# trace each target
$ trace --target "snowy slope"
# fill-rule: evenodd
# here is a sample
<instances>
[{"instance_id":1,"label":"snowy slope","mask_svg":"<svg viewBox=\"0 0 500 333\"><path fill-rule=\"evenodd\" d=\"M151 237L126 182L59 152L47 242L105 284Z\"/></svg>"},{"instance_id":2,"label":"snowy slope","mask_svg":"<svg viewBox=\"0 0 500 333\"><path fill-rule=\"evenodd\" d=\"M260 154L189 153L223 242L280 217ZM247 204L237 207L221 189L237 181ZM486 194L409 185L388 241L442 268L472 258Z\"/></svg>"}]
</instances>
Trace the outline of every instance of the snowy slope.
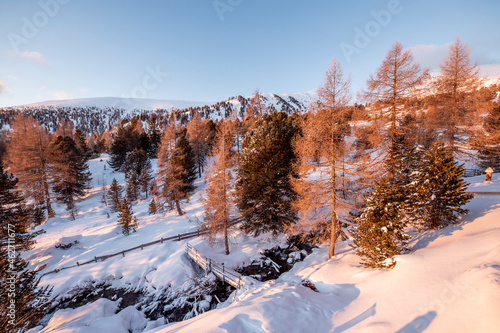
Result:
<instances>
[{"instance_id":1,"label":"snowy slope","mask_svg":"<svg viewBox=\"0 0 500 333\"><path fill-rule=\"evenodd\" d=\"M327 262L328 246L320 247L277 280L263 283L252 281L240 290L217 308L186 321L165 325L164 320L148 321L142 313L132 306L118 311L118 300L101 299L75 309L58 310L45 327L34 328L31 332L232 332L492 332L500 332L500 243L500 195L481 195L472 200L467 207L471 211L459 225L417 235L412 242L414 252L398 256L396 268L390 271L362 268L353 250L345 243L341 245L337 257ZM136 233L124 237L116 225L117 215L100 203L100 186L103 178L108 186L114 177L123 184L123 175L104 167L107 157L89 161L95 184L89 195L78 202L80 212L76 221L70 221L62 206L57 206L57 216L41 227L47 232L39 236L35 248L24 254L34 268L46 264L41 273L91 259L95 256L116 252L163 237L193 230L197 227L196 220L203 214L200 199L204 184L200 178L197 191L184 208L187 215L180 217L172 213L147 216L147 200L140 201L132 207L140 224ZM93 282L107 282L116 287L145 288L151 293L158 293L166 286L181 288L198 274L184 252L185 241L155 245L118 257L44 276L40 284L54 286L54 296L62 299L71 288ZM208 256L233 268L249 263L260 256L259 251L283 243L285 238L262 235L258 238L247 237L239 232L233 232L231 255L225 257L221 247L211 248L204 237L188 241ZM473 189L488 187L487 191L500 191L500 182L494 174L494 181L485 184L483 176L468 179ZM66 250L55 248L56 243L78 240L78 245ZM318 293L302 285L302 280L309 280L316 286Z\"/></svg>"},{"instance_id":2,"label":"snowy slope","mask_svg":"<svg viewBox=\"0 0 500 333\"><path fill-rule=\"evenodd\" d=\"M250 287L237 295L235 302L184 322L176 323L150 332L372 332L500 332L500 243L500 196L481 196L474 199L468 206L471 212L460 225L429 232L416 237L413 241L415 252L397 257L398 264L395 269L389 271L363 268L358 264L359 260L349 247L344 246L337 258L327 261L327 249L318 249L289 272L282 275L277 281ZM304 278L312 281L320 292L315 292L299 284Z\"/></svg>"}]
</instances>

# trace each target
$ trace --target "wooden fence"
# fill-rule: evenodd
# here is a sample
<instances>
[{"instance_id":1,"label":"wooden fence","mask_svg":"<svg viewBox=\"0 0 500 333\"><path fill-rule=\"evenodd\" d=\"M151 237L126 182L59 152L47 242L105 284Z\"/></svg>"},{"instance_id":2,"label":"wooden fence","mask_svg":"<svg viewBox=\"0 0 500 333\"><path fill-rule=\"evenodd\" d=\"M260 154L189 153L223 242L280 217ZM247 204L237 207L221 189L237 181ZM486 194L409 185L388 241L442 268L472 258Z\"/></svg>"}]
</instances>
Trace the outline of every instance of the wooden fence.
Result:
<instances>
[{"instance_id":1,"label":"wooden fence","mask_svg":"<svg viewBox=\"0 0 500 333\"><path fill-rule=\"evenodd\" d=\"M231 269L225 268L224 265L212 260L208 258L195 248L187 242L186 247L186 252L189 257L203 269L207 272L212 272L216 277L225 282L238 289L243 285L241 278L241 274Z\"/></svg>"},{"instance_id":2,"label":"wooden fence","mask_svg":"<svg viewBox=\"0 0 500 333\"><path fill-rule=\"evenodd\" d=\"M473 177L478 176L484 174L484 171L477 169L465 169L463 176L464 177Z\"/></svg>"},{"instance_id":3,"label":"wooden fence","mask_svg":"<svg viewBox=\"0 0 500 333\"><path fill-rule=\"evenodd\" d=\"M162 244L167 241L179 241L200 236L208 233L210 231L206 229L198 229L198 230L191 232L168 237L159 239L148 243L143 244L114 253L100 256L96 256L92 259L84 262L76 262L76 264L55 269L51 271L43 273L41 276L42 277L49 274L57 273L60 271L75 267L78 267L93 263L95 263L99 261L103 261L110 258L119 256L124 257L126 252L130 252L136 250L142 250L146 247L158 244ZM234 225L242 221L241 217L230 221L230 226Z\"/></svg>"}]
</instances>

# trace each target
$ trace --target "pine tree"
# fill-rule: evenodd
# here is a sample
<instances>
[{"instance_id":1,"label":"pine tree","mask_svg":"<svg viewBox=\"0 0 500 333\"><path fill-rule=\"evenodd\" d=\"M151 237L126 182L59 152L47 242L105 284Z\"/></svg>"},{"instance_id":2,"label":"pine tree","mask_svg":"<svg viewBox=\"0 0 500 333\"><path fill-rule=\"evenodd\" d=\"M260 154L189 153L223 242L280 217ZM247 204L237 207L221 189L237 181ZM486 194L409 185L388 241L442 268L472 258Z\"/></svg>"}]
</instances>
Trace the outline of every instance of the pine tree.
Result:
<instances>
[{"instance_id":1,"label":"pine tree","mask_svg":"<svg viewBox=\"0 0 500 333\"><path fill-rule=\"evenodd\" d=\"M2 245L0 249L0 269L2 273L0 277L0 326L7 331L23 331L33 326L40 320L47 310L50 304L47 299L50 294L49 287L37 288L39 280L33 271L26 270L27 264L20 256L19 250L29 250L34 242L26 232L33 220L33 211L27 208L25 201L16 190L17 179L5 172L0 161L0 241ZM14 308L12 302L15 302Z\"/></svg>"},{"instance_id":2,"label":"pine tree","mask_svg":"<svg viewBox=\"0 0 500 333\"><path fill-rule=\"evenodd\" d=\"M418 216L424 226L434 229L446 226L451 223L456 223L459 219L459 215L467 214L468 210L461 208L474 196L470 193L465 193L468 185L463 179L464 167L456 162L450 149L445 148L441 143L435 143L423 156L419 173L419 178L417 187L418 199L417 205L418 209Z\"/></svg>"},{"instance_id":3,"label":"pine tree","mask_svg":"<svg viewBox=\"0 0 500 333\"><path fill-rule=\"evenodd\" d=\"M385 179L392 187L394 199L393 200L400 203L403 217L402 221L403 225L416 222L416 203L418 200L416 193L416 185L418 181L418 173L420 165L421 153L415 144L410 140L406 134L397 134L390 146L389 154L395 159L392 161L386 161L386 174Z\"/></svg>"},{"instance_id":4,"label":"pine tree","mask_svg":"<svg viewBox=\"0 0 500 333\"><path fill-rule=\"evenodd\" d=\"M51 201L49 181L50 180L49 159L49 137L45 129L31 117L18 116L11 124L13 130L10 134L10 141L8 148L7 165L9 169L19 180L19 187L26 197L32 198L37 206L45 208L49 218L54 216L54 212L51 205Z\"/></svg>"},{"instance_id":5,"label":"pine tree","mask_svg":"<svg viewBox=\"0 0 500 333\"><path fill-rule=\"evenodd\" d=\"M403 233L404 205L400 200L400 194L386 178L382 178L370 194L366 201L366 207L362 211L360 217L355 220L355 228L352 233L354 237L354 243L356 246L356 253L363 258L361 263L367 267L388 268L394 267L396 263L394 256L401 253L406 249L406 245L409 237Z\"/></svg>"},{"instance_id":6,"label":"pine tree","mask_svg":"<svg viewBox=\"0 0 500 333\"><path fill-rule=\"evenodd\" d=\"M206 177L206 183L207 185L203 202L205 210L204 217L204 225L206 229L211 230L208 234L209 239L213 244L219 233L223 234L225 253L229 255L229 244L228 237L229 219L234 210L234 199L232 195L234 187L234 180L231 173L231 169L235 166L235 154L232 150L234 143L234 131L233 124L228 120L223 121L217 134L217 139L214 154L214 160L210 167Z\"/></svg>"},{"instance_id":7,"label":"pine tree","mask_svg":"<svg viewBox=\"0 0 500 333\"><path fill-rule=\"evenodd\" d=\"M34 215L35 211L27 207L25 200L18 192L16 187L17 187L18 180L11 175L4 171L2 162L0 162L0 237L3 241L10 237L9 234L15 232L16 247L25 250L29 250L33 244L32 237L26 233L28 229L37 222ZM8 245L7 241L6 243L2 243L2 245Z\"/></svg>"},{"instance_id":8,"label":"pine tree","mask_svg":"<svg viewBox=\"0 0 500 333\"><path fill-rule=\"evenodd\" d=\"M474 145L478 152L479 166L483 171L489 167L493 168L494 172L500 172L500 106L498 103L489 113L485 118L480 133L476 134L476 139Z\"/></svg>"},{"instance_id":9,"label":"pine tree","mask_svg":"<svg viewBox=\"0 0 500 333\"><path fill-rule=\"evenodd\" d=\"M64 137L60 136L51 144L52 150L50 154L50 158L53 180L52 178L53 190L57 195L57 199L66 204L67 209L71 214L72 218L76 219L77 210L75 201L76 197L83 195L88 183L90 180L90 175L84 154L78 148L74 140L70 137Z\"/></svg>"},{"instance_id":10,"label":"pine tree","mask_svg":"<svg viewBox=\"0 0 500 333\"><path fill-rule=\"evenodd\" d=\"M132 124L124 127L119 127L113 139L110 149L109 148L110 159L108 163L115 171L124 171L123 166L127 159L127 154L135 149L140 149L140 133L135 129L136 125Z\"/></svg>"},{"instance_id":11,"label":"pine tree","mask_svg":"<svg viewBox=\"0 0 500 333\"><path fill-rule=\"evenodd\" d=\"M177 141L176 146L173 157L173 161L174 165L179 167L179 169L184 171L178 176L181 178L184 184L180 189L186 194L186 198L189 193L195 190L194 183L196 179L196 168L195 157L192 148L187 139L187 134L185 129L181 131L180 136Z\"/></svg>"},{"instance_id":12,"label":"pine tree","mask_svg":"<svg viewBox=\"0 0 500 333\"><path fill-rule=\"evenodd\" d=\"M151 113L148 119L148 135L150 143L151 149L149 153L149 157L152 158L156 158L157 156L157 152L161 142L160 119L157 115L156 113Z\"/></svg>"},{"instance_id":13,"label":"pine tree","mask_svg":"<svg viewBox=\"0 0 500 333\"><path fill-rule=\"evenodd\" d=\"M143 166L139 175L138 179L140 186L141 191L145 193L145 198L147 199L150 192L151 185L154 178L152 174L152 169L151 162L148 160L146 164Z\"/></svg>"},{"instance_id":14,"label":"pine tree","mask_svg":"<svg viewBox=\"0 0 500 333\"><path fill-rule=\"evenodd\" d=\"M137 220L133 215L131 204L126 200L128 199L123 199L119 206L119 218L117 222L121 227L123 235L129 235L131 231L135 231L138 225Z\"/></svg>"},{"instance_id":15,"label":"pine tree","mask_svg":"<svg viewBox=\"0 0 500 333\"><path fill-rule=\"evenodd\" d=\"M109 200L111 211L116 212L119 210L119 206L122 200L123 189L121 187L116 180L117 179L113 179L112 183L107 193L107 196Z\"/></svg>"},{"instance_id":16,"label":"pine tree","mask_svg":"<svg viewBox=\"0 0 500 333\"><path fill-rule=\"evenodd\" d=\"M239 168L236 183L237 202L238 208L245 220L242 228L248 233L258 234L269 231L273 233L283 232L285 227L296 221L296 214L291 208L291 203L295 195L290 183L292 164L295 160L295 156L291 143L298 130L295 118L284 113L275 112L264 116L255 124L255 128L247 133L242 143L242 150L238 160Z\"/></svg>"},{"instance_id":17,"label":"pine tree","mask_svg":"<svg viewBox=\"0 0 500 333\"><path fill-rule=\"evenodd\" d=\"M73 137L76 145L84 159L87 161L89 160L91 155L91 151L88 146L86 142L85 137L81 131L80 129L76 129L74 134Z\"/></svg>"},{"instance_id":18,"label":"pine tree","mask_svg":"<svg viewBox=\"0 0 500 333\"><path fill-rule=\"evenodd\" d=\"M139 176L138 178L137 174L133 171L129 171L126 175L126 194L127 200L131 203L138 200L140 188Z\"/></svg>"},{"instance_id":19,"label":"pine tree","mask_svg":"<svg viewBox=\"0 0 500 333\"><path fill-rule=\"evenodd\" d=\"M196 178L196 167L192 150L186 137L186 132L184 129L176 133L175 127L168 126L163 133L162 140L158 155L158 172L154 188L155 193L161 208L166 205L171 209L175 208L180 216L184 214L180 206L180 201L188 198L189 193L194 190L194 181Z\"/></svg>"},{"instance_id":20,"label":"pine tree","mask_svg":"<svg viewBox=\"0 0 500 333\"><path fill-rule=\"evenodd\" d=\"M153 215L157 213L157 206L155 201L154 198L152 198L149 204L148 209L148 214Z\"/></svg>"},{"instance_id":21,"label":"pine tree","mask_svg":"<svg viewBox=\"0 0 500 333\"><path fill-rule=\"evenodd\" d=\"M34 272L25 268L29 265L22 259L20 253L15 254L11 257L12 252L8 251L7 248L2 246L0 250L0 269L2 273L0 277L0 325L5 331L14 332L23 332L37 324L47 312L51 304L49 300L52 289L47 286L42 288L38 287L39 279ZM15 311L15 317L9 316L11 311ZM12 302L15 301L15 309L12 310ZM12 286L15 286L15 292L12 292Z\"/></svg>"}]
</instances>

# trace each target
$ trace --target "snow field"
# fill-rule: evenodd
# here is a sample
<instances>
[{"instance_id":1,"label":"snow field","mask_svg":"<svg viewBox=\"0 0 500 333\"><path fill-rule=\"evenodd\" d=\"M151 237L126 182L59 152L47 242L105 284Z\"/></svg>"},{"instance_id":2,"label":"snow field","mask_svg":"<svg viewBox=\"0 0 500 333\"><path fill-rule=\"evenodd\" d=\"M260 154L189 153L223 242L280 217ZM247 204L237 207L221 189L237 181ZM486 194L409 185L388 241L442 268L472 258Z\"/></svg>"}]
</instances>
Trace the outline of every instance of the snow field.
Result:
<instances>
[{"instance_id":1,"label":"snow field","mask_svg":"<svg viewBox=\"0 0 500 333\"><path fill-rule=\"evenodd\" d=\"M104 332L108 333L141 332L383 332L500 332L500 195L477 195L466 207L471 211L459 224L434 231L414 232L411 244L413 252L397 256L397 266L392 270L367 269L361 266L353 250L344 242L338 248L338 256L328 261L328 246L314 249L312 253L275 281L259 282L247 278L245 286L215 309L188 320L165 325L162 320L148 321L142 312L131 306L116 313L119 301L102 299L75 309L58 310L45 328L35 328L30 332ZM186 215L180 217L172 213L149 216L147 212L148 200L140 201L132 207L139 221L138 231L124 237L116 223L118 215L110 212L100 201L100 184L104 176L108 187L114 177L123 186L123 175L104 167L107 157L89 161L95 185L87 197L78 202L79 214L76 222L70 220L62 205L57 205L57 217L41 227L47 232L38 236L35 248L24 255L31 263L31 268L47 265L41 272L91 259L95 256L116 252L157 239L195 230L203 212L200 198L204 185L201 179L196 182L198 189L184 208ZM194 266L184 254L185 241L155 245L114 258L44 276L40 284L54 286L54 295L61 297L72 288L93 281L111 283L113 287L145 288L153 294L168 285L178 288L197 275ZM231 254L225 257L222 247L211 248L205 238L195 238L188 241L210 258L234 269L260 257L259 251L285 243L285 238L267 235L251 238L235 230L232 235ZM467 179L474 191L500 191L500 182L494 173L493 182L484 182L484 176ZM66 244L75 240L77 244L66 250L53 247L59 242ZM307 279L315 285L317 293L301 284Z\"/></svg>"}]
</instances>

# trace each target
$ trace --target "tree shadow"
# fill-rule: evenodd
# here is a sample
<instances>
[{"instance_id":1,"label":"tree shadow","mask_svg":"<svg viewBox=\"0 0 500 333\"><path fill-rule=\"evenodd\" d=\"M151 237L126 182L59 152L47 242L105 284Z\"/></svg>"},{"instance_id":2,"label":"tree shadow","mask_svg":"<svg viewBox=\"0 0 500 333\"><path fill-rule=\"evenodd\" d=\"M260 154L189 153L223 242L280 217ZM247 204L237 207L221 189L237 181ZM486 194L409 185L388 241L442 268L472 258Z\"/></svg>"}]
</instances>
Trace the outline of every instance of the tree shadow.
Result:
<instances>
[{"instance_id":1,"label":"tree shadow","mask_svg":"<svg viewBox=\"0 0 500 333\"><path fill-rule=\"evenodd\" d=\"M250 318L249 314L239 314L227 322L218 327L227 331L227 332L238 333L254 332L255 333L266 332L263 328L263 322L259 320Z\"/></svg>"},{"instance_id":2,"label":"tree shadow","mask_svg":"<svg viewBox=\"0 0 500 333\"><path fill-rule=\"evenodd\" d=\"M499 198L498 196L484 196L482 195L475 198L477 199L473 201L474 210L471 210L470 203L465 207L471 211L468 214L464 216L461 222L438 229L434 230L428 230L424 232L418 230L412 234L412 239L408 247L413 251L427 247L431 242L441 237L450 236L455 232L463 229L463 226L470 223L479 218L486 215L493 210L500 207Z\"/></svg>"},{"instance_id":3,"label":"tree shadow","mask_svg":"<svg viewBox=\"0 0 500 333\"><path fill-rule=\"evenodd\" d=\"M373 305L363 312L354 318L343 324L335 328L336 329L332 332L334 333L338 333L343 332L357 325L370 317L374 316L376 313L376 303L373 304Z\"/></svg>"},{"instance_id":4,"label":"tree shadow","mask_svg":"<svg viewBox=\"0 0 500 333\"><path fill-rule=\"evenodd\" d=\"M434 311L429 311L429 312L416 318L408 324L396 332L397 333L419 333L424 332L424 331L436 317L437 313Z\"/></svg>"}]
</instances>

